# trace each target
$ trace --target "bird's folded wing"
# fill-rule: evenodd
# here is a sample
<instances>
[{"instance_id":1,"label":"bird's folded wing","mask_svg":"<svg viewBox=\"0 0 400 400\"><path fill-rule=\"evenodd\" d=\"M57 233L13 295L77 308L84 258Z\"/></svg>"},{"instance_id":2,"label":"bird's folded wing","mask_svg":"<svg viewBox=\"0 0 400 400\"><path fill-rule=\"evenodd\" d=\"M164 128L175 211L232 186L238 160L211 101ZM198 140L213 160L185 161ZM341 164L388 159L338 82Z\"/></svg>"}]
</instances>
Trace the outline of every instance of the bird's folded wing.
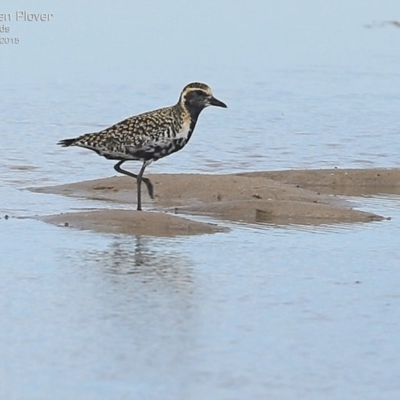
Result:
<instances>
[{"instance_id":1,"label":"bird's folded wing","mask_svg":"<svg viewBox=\"0 0 400 400\"><path fill-rule=\"evenodd\" d=\"M144 140L137 144L127 144L125 145L125 149L128 154L134 154L138 152L152 152L156 149L161 149L168 146L173 141L171 138L165 137L159 137L157 138L148 138Z\"/></svg>"}]
</instances>

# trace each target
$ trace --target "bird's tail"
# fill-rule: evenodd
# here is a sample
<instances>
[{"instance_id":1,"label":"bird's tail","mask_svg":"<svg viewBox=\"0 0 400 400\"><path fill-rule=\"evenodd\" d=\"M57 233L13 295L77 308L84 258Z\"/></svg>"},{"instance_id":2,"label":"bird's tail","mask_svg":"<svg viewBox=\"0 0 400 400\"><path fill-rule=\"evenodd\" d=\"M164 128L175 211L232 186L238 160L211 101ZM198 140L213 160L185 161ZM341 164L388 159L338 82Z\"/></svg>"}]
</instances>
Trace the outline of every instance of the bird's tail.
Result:
<instances>
[{"instance_id":1,"label":"bird's tail","mask_svg":"<svg viewBox=\"0 0 400 400\"><path fill-rule=\"evenodd\" d=\"M63 147L67 147L73 145L75 143L76 139L77 138L72 138L74 139L67 139L61 140L56 144L63 146Z\"/></svg>"}]
</instances>

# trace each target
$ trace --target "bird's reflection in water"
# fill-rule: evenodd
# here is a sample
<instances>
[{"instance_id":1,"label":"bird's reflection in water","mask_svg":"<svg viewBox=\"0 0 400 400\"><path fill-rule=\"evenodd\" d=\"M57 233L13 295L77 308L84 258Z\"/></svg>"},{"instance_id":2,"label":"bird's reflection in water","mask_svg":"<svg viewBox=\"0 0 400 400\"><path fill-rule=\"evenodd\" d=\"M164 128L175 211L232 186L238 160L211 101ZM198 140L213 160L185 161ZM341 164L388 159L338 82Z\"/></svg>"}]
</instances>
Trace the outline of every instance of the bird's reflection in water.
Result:
<instances>
[{"instance_id":1,"label":"bird's reflection in water","mask_svg":"<svg viewBox=\"0 0 400 400\"><path fill-rule=\"evenodd\" d=\"M192 281L192 276L190 263L187 257L174 249L176 242L170 239L164 239L149 237L142 237L116 237L107 249L99 251L91 251L87 252L86 257L90 264L94 263L102 268L105 272L115 275L136 275L142 283L146 283L169 282L177 290L191 285Z\"/></svg>"}]
</instances>

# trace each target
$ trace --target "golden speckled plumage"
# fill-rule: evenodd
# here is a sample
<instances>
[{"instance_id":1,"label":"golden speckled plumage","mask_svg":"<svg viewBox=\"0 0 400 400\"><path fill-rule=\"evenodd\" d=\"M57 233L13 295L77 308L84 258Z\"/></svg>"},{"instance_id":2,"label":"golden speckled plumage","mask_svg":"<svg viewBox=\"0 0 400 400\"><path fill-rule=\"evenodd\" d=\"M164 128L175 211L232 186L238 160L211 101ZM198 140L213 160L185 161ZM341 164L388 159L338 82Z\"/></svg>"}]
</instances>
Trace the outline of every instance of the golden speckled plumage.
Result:
<instances>
[{"instance_id":1,"label":"golden speckled plumage","mask_svg":"<svg viewBox=\"0 0 400 400\"><path fill-rule=\"evenodd\" d=\"M213 97L211 90L206 84L196 82L187 85L182 91L178 103L173 106L163 108L133 116L99 132L85 134L73 139L62 139L58 144L64 146L78 146L92 150L108 159L121 160L113 167L119 172L137 179L138 189L138 210L141 210L140 184L142 180L147 186L150 195L153 199L153 187L148 178L142 177L144 170L150 163L175 152L183 148L190 139L195 127L199 114L206 106L213 105L226 108L225 104ZM135 175L119 167L127 160L142 160L143 164L140 173Z\"/></svg>"},{"instance_id":2,"label":"golden speckled plumage","mask_svg":"<svg viewBox=\"0 0 400 400\"><path fill-rule=\"evenodd\" d=\"M160 158L161 154L155 154L156 148L163 149L173 142L184 125L184 121L188 119L183 110L176 106L161 109L145 113L129 118L99 132L94 134L90 133L78 137L72 145L88 148L109 159L146 160L152 159L154 161Z\"/></svg>"}]
</instances>

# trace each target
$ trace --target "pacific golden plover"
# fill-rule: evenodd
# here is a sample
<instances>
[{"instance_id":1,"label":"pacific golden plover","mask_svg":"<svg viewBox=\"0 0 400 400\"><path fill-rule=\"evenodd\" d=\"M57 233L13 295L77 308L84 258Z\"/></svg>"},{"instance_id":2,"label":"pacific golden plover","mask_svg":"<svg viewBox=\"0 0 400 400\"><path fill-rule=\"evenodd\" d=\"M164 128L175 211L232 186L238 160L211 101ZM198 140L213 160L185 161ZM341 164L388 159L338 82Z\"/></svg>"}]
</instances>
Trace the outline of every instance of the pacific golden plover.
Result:
<instances>
[{"instance_id":1,"label":"pacific golden plover","mask_svg":"<svg viewBox=\"0 0 400 400\"><path fill-rule=\"evenodd\" d=\"M65 139L58 142L58 144L65 147L72 146L78 146L92 150L108 159L119 160L113 168L118 172L137 179L137 210L141 210L141 181L146 184L149 195L153 200L153 186L150 180L142 176L146 167L154 161L169 155L182 149L190 139L201 111L208 106L212 105L227 108L226 104L214 98L210 87L203 83L189 83L181 92L179 100L174 106L159 109L131 117L99 132L85 134L73 139ZM121 168L122 163L130 160L139 160L143 162L142 166L138 175L132 173Z\"/></svg>"}]
</instances>

